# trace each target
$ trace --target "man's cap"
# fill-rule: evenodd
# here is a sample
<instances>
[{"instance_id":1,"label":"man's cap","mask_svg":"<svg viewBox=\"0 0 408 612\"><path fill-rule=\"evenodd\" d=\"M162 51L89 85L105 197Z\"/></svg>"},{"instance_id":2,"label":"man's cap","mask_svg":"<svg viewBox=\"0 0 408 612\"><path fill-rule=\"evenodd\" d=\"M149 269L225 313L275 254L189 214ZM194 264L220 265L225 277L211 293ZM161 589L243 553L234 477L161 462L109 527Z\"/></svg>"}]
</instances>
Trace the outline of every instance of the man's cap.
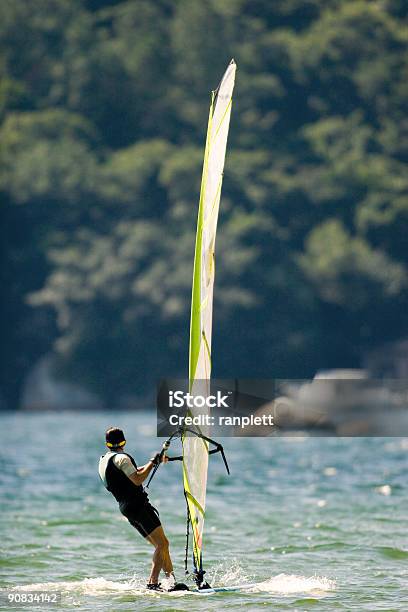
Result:
<instances>
[{"instance_id":1,"label":"man's cap","mask_svg":"<svg viewBox=\"0 0 408 612\"><path fill-rule=\"evenodd\" d=\"M110 448L115 447L120 447L125 445L126 441L123 431L119 428L115 427L110 427L106 432L105 437L106 441L106 445Z\"/></svg>"}]
</instances>

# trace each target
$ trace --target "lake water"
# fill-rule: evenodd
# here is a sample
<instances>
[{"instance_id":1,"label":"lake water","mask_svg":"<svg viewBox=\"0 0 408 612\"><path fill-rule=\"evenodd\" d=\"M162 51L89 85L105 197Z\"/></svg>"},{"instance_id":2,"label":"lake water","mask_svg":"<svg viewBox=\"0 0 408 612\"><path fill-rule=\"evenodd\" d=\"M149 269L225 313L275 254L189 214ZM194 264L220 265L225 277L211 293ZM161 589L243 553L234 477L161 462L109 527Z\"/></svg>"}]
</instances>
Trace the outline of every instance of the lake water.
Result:
<instances>
[{"instance_id":1,"label":"lake water","mask_svg":"<svg viewBox=\"0 0 408 612\"><path fill-rule=\"evenodd\" d=\"M97 473L98 457L104 453L103 435L107 426L118 425L124 429L128 440L127 449L141 465L162 445L155 435L155 414L103 413L1 414L0 487L1 506L0 529L0 584L4 610L22 610L21 604L4 604L6 592L48 591L62 593L62 603L49 609L134 611L237 610L245 605L251 611L271 607L276 610L360 610L408 610L408 438L303 438L225 439L224 444L232 474L228 477L218 454L210 458L204 552L208 579L215 586L257 582L255 590L208 595L144 593L143 589L149 572L152 549L120 515L113 497L104 490ZM150 487L150 499L158 509L170 541L177 578L184 581L185 509L179 461L161 467ZM46 609L45 605L28 609Z\"/></svg>"}]
</instances>

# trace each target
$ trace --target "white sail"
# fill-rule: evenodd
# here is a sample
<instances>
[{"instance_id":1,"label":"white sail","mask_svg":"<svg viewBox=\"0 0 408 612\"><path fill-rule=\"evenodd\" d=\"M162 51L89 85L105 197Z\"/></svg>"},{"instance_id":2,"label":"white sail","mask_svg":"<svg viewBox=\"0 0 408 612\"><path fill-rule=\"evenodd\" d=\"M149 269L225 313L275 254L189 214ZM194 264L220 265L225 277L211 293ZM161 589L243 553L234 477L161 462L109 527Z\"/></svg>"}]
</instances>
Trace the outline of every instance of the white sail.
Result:
<instances>
[{"instance_id":1,"label":"white sail","mask_svg":"<svg viewBox=\"0 0 408 612\"><path fill-rule=\"evenodd\" d=\"M194 395L207 395L209 391L209 384L211 372L211 345L214 277L215 271L215 242L226 149L236 68L233 59L227 69L217 90L212 92L201 186L195 250L190 330L189 372L190 392ZM202 544L205 510L208 457L208 444L201 438L185 434L183 438L183 470L184 486L193 536L193 553L196 572L202 572ZM205 436L206 432L202 427L201 431ZM194 407L190 410L194 414Z\"/></svg>"}]
</instances>

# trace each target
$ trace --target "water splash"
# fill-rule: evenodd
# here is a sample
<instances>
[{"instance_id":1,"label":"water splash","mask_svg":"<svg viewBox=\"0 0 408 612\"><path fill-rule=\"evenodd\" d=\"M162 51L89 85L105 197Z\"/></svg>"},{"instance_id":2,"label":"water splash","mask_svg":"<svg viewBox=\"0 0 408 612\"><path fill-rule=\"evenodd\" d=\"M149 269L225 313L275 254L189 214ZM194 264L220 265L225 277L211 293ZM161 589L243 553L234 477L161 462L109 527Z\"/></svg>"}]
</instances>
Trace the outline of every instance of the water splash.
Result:
<instances>
[{"instance_id":1,"label":"water splash","mask_svg":"<svg viewBox=\"0 0 408 612\"><path fill-rule=\"evenodd\" d=\"M86 578L80 581L47 582L30 584L14 587L13 591L59 591L66 595L74 594L92 596L96 597L114 593L129 593L136 595L157 594L147 591L142 580L134 578L123 582L107 580L101 576L96 578ZM265 592L278 595L305 594L312 594L316 596L322 596L326 593L335 589L336 582L327 578L315 576L309 577L293 575L280 574L264 581L251 585L249 590L257 592ZM226 568L226 563L219 564L211 577L211 586L235 586L242 585L243 591L250 580L236 560ZM178 596L188 595L188 592L177 592Z\"/></svg>"},{"instance_id":2,"label":"water splash","mask_svg":"<svg viewBox=\"0 0 408 612\"><path fill-rule=\"evenodd\" d=\"M268 592L281 595L298 594L312 594L318 596L322 596L328 592L336 589L336 582L326 577L313 576L311 577L294 575L280 574L258 583L254 583L254 578L246 573L244 569L236 558L231 561L218 563L209 575L209 582L213 587L242 585L244 590L245 585L251 584L251 590L258 592Z\"/></svg>"},{"instance_id":3,"label":"water splash","mask_svg":"<svg viewBox=\"0 0 408 612\"><path fill-rule=\"evenodd\" d=\"M47 582L41 583L28 584L14 587L13 590L18 591L60 591L64 593L70 593L74 592L78 594L98 596L114 592L130 592L134 593L138 591L145 592L145 585L135 579L123 582L107 580L101 576L96 578L85 578L84 580L76 581Z\"/></svg>"},{"instance_id":4,"label":"water splash","mask_svg":"<svg viewBox=\"0 0 408 612\"><path fill-rule=\"evenodd\" d=\"M258 584L253 589L257 591L266 592L284 595L295 594L306 594L323 595L329 591L335 590L336 585L336 581L323 577L315 576L311 577L292 575L280 574Z\"/></svg>"},{"instance_id":5,"label":"water splash","mask_svg":"<svg viewBox=\"0 0 408 612\"><path fill-rule=\"evenodd\" d=\"M211 586L228 586L244 584L252 581L251 577L247 575L242 566L236 558L230 560L218 563L208 574L208 580Z\"/></svg>"}]
</instances>

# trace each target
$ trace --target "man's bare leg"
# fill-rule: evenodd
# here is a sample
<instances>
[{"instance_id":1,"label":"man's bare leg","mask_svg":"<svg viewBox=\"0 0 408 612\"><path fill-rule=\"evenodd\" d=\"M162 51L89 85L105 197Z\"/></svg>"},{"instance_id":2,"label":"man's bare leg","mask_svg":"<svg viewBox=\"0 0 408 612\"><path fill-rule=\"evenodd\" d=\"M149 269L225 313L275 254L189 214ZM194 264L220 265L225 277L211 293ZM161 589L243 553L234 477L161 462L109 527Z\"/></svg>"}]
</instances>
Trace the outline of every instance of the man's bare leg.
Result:
<instances>
[{"instance_id":1,"label":"man's bare leg","mask_svg":"<svg viewBox=\"0 0 408 612\"><path fill-rule=\"evenodd\" d=\"M159 526L150 533L146 538L155 548L152 561L152 568L149 580L149 584L157 584L158 582L161 569L164 570L166 577L174 576L173 567L169 551L169 542L164 533L162 526Z\"/></svg>"}]
</instances>

